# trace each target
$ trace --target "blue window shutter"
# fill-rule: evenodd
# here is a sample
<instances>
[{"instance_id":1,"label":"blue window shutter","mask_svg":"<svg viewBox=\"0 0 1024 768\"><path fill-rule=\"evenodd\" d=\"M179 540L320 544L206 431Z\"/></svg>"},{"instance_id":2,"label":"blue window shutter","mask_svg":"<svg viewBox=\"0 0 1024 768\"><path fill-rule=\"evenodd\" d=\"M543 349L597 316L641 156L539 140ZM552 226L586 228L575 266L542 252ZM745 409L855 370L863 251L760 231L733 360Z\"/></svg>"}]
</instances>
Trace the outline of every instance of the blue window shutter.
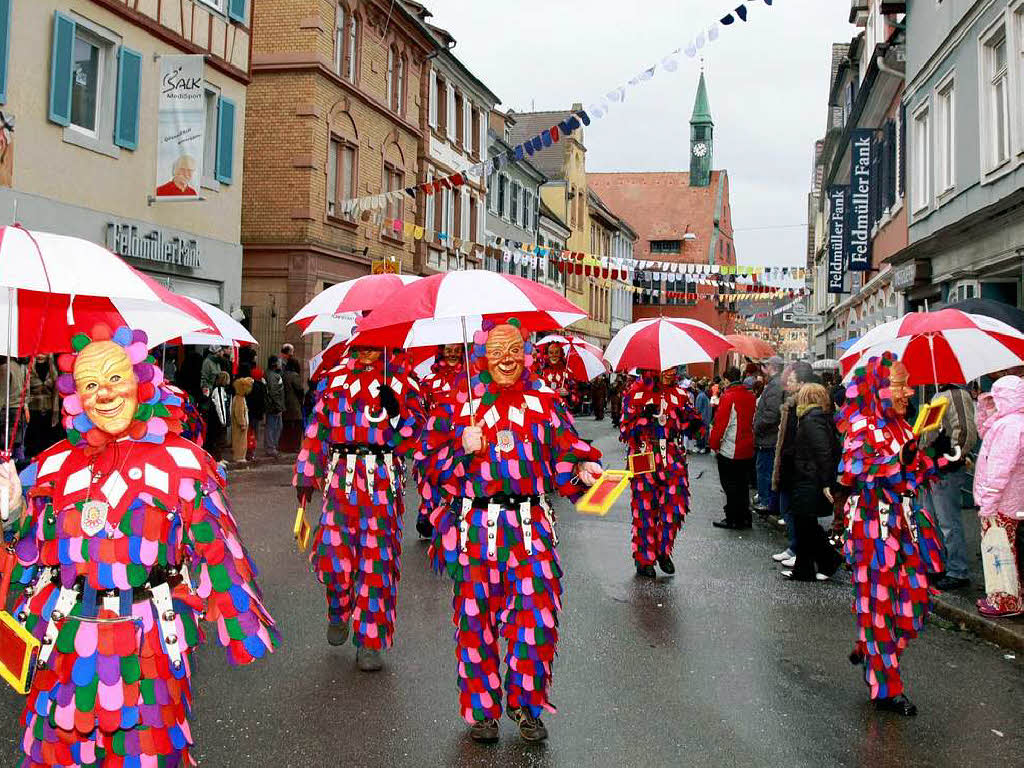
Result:
<instances>
[{"instance_id":1,"label":"blue window shutter","mask_svg":"<svg viewBox=\"0 0 1024 768\"><path fill-rule=\"evenodd\" d=\"M76 25L74 20L56 11L54 19L54 27L52 45L49 120L63 126L70 125L71 101L71 87L73 60L73 53Z\"/></svg>"},{"instance_id":2,"label":"blue window shutter","mask_svg":"<svg viewBox=\"0 0 1024 768\"><path fill-rule=\"evenodd\" d=\"M230 0L228 10L228 14L231 19L243 24L246 22L246 0Z\"/></svg>"},{"instance_id":3,"label":"blue window shutter","mask_svg":"<svg viewBox=\"0 0 1024 768\"><path fill-rule=\"evenodd\" d=\"M12 0L0 0L0 104L6 104L6 93L8 74L10 42L11 10Z\"/></svg>"},{"instance_id":4,"label":"blue window shutter","mask_svg":"<svg viewBox=\"0 0 1024 768\"><path fill-rule=\"evenodd\" d=\"M235 103L231 100L221 96L218 101L216 160L216 177L218 181L227 184L232 183L235 128Z\"/></svg>"},{"instance_id":5,"label":"blue window shutter","mask_svg":"<svg viewBox=\"0 0 1024 768\"><path fill-rule=\"evenodd\" d=\"M114 141L116 145L129 150L136 150L138 143L140 90L142 55L121 45L118 55L118 69Z\"/></svg>"}]
</instances>

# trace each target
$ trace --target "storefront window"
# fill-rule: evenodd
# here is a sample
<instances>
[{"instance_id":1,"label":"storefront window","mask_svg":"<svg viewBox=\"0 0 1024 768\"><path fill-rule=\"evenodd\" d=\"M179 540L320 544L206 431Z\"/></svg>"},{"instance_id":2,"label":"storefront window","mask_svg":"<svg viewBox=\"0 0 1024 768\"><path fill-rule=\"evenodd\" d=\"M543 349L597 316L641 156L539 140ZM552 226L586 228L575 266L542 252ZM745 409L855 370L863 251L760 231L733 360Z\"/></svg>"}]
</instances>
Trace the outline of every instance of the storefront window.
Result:
<instances>
[{"instance_id":1,"label":"storefront window","mask_svg":"<svg viewBox=\"0 0 1024 768\"><path fill-rule=\"evenodd\" d=\"M101 102L100 79L104 49L81 34L76 34L74 49L74 60L72 76L71 123L82 130L95 135L98 122L98 106Z\"/></svg>"}]
</instances>

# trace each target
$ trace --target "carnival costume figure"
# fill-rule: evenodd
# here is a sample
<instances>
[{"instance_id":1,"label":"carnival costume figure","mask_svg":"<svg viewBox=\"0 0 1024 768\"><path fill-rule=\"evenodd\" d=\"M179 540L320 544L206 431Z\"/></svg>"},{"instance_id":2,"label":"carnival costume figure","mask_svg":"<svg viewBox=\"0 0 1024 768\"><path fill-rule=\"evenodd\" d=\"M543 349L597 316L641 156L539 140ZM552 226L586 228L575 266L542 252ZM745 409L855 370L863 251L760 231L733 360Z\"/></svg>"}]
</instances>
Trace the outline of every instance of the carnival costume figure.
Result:
<instances>
[{"instance_id":1,"label":"carnival costume figure","mask_svg":"<svg viewBox=\"0 0 1024 768\"><path fill-rule=\"evenodd\" d=\"M206 433L206 423L192 399L185 391L176 386L164 383L167 389L181 400L182 424L181 436L199 446L204 444Z\"/></svg>"},{"instance_id":2,"label":"carnival costume figure","mask_svg":"<svg viewBox=\"0 0 1024 768\"><path fill-rule=\"evenodd\" d=\"M458 387L460 380L465 381L465 348L460 344L447 344L438 346L435 362L431 366L430 372L420 381L425 413L430 413L437 402ZM422 500L418 515L416 527L421 537L428 539L433 538L433 527L430 521L430 514L440 502L439 491L425 480L419 462L414 465L414 479L419 487Z\"/></svg>"},{"instance_id":3,"label":"carnival costume figure","mask_svg":"<svg viewBox=\"0 0 1024 768\"><path fill-rule=\"evenodd\" d=\"M415 446L424 417L418 385L406 365L388 366L385 385L385 366L380 349L357 348L354 356L326 374L297 459L294 481L300 506L309 502L314 486L325 491L320 522L313 535L309 562L326 590L328 622L327 638L330 645L343 645L349 636L349 621L360 670L375 671L382 668L382 651L392 646L400 565L403 502L402 497L401 457Z\"/></svg>"},{"instance_id":4,"label":"carnival costume figure","mask_svg":"<svg viewBox=\"0 0 1024 768\"><path fill-rule=\"evenodd\" d=\"M97 327L90 338L80 334L73 339L74 354L60 355L58 384L63 400L67 438L45 451L17 478L10 463L0 469L0 482L20 509L21 523L14 580L25 589L13 613L42 644L24 713L23 768L59 766L190 766L191 650L204 639L198 620L213 622L232 664L247 664L273 651L279 637L255 583L256 569L244 548L224 492L225 481L211 457L181 435L182 399L165 387L161 370L149 356L144 332Z\"/></svg>"},{"instance_id":5,"label":"carnival costume figure","mask_svg":"<svg viewBox=\"0 0 1024 768\"><path fill-rule=\"evenodd\" d=\"M655 578L654 562L666 573L673 574L675 569L671 556L675 540L688 511L690 494L684 437L698 434L703 427L700 416L692 406L688 393L678 385L675 368L659 373L647 371L629 387L623 397L623 416L620 427L620 438L630 454L653 453L654 471L634 474L631 480L632 534L632 552L638 575L647 578Z\"/></svg>"},{"instance_id":6,"label":"carnival costume figure","mask_svg":"<svg viewBox=\"0 0 1024 768\"><path fill-rule=\"evenodd\" d=\"M430 554L437 570L445 569L454 582L453 605L461 715L472 725L471 736L478 741L496 741L502 707L500 638L506 639L506 710L527 741L542 741L548 734L539 717L543 710L555 711L548 694L552 663L557 647L562 573L556 549L555 519L544 495L555 492L575 498L600 475L599 452L579 437L563 400L529 373L526 343L515 319L495 326L488 321L476 335L471 369L474 373L472 401L464 386L435 406L424 431L419 459L424 461L427 480L442 490L445 501L433 511L432 522L436 531Z\"/></svg>"},{"instance_id":7,"label":"carnival costume figure","mask_svg":"<svg viewBox=\"0 0 1024 768\"><path fill-rule=\"evenodd\" d=\"M919 633L930 610L928 574L942 571L942 543L930 513L917 502L916 490L930 480L935 464L917 448L916 440L905 417L909 395L908 374L904 365L887 353L857 369L846 393L846 402L836 419L844 438L843 453L839 469L839 480L850 492L846 507L847 525L844 549L852 574L858 635L850 661L864 664L870 697L879 708L905 715L916 715L916 707L906 698L899 668L900 658L909 643Z\"/></svg>"},{"instance_id":8,"label":"carnival costume figure","mask_svg":"<svg viewBox=\"0 0 1024 768\"><path fill-rule=\"evenodd\" d=\"M542 382L562 398L571 413L576 411L580 401L578 387L568 368L564 348L558 342L551 342L546 345L545 353L541 358L537 369Z\"/></svg>"}]
</instances>

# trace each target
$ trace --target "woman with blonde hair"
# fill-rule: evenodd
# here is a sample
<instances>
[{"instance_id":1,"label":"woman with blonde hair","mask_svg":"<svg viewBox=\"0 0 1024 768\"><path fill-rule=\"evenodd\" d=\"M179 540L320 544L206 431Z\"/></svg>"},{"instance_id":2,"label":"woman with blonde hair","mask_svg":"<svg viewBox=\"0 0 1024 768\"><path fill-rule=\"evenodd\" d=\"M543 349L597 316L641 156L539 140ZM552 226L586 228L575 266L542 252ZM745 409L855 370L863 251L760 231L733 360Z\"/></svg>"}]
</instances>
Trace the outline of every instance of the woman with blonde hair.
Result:
<instances>
[{"instance_id":1,"label":"woman with blonde hair","mask_svg":"<svg viewBox=\"0 0 1024 768\"><path fill-rule=\"evenodd\" d=\"M831 412L831 398L828 391L818 383L804 383L798 391L796 401L797 431L794 445L791 507L794 525L796 562L792 570L783 571L784 577L797 581L825 580L837 570L841 562L840 556L829 543L826 533L818 522L818 517L831 516L833 511L833 493L836 489L840 450L838 435Z\"/></svg>"}]
</instances>

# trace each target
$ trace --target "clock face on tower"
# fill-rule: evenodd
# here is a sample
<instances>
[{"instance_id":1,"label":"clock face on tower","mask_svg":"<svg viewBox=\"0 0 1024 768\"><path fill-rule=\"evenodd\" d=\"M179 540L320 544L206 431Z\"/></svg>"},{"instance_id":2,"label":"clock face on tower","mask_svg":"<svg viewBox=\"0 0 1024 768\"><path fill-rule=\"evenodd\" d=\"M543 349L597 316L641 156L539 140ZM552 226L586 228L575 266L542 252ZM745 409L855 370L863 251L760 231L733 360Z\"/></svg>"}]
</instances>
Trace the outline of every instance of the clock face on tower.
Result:
<instances>
[{"instance_id":1,"label":"clock face on tower","mask_svg":"<svg viewBox=\"0 0 1024 768\"><path fill-rule=\"evenodd\" d=\"M708 145L702 142L698 142L693 145L692 151L694 156L700 158L704 157L708 151Z\"/></svg>"}]
</instances>

